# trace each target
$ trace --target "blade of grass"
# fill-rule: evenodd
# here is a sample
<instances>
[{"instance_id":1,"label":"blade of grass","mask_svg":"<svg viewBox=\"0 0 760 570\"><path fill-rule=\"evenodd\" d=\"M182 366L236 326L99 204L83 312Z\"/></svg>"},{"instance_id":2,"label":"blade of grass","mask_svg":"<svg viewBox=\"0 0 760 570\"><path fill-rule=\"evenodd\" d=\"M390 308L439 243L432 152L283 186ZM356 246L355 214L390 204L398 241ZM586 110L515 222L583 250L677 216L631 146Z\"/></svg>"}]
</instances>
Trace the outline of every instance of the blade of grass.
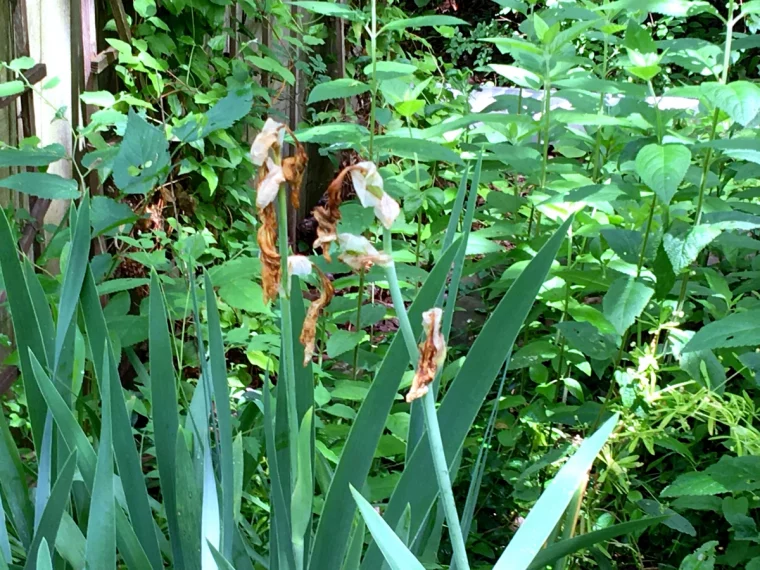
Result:
<instances>
[{"instance_id":1,"label":"blade of grass","mask_svg":"<svg viewBox=\"0 0 760 570\"><path fill-rule=\"evenodd\" d=\"M135 444L117 369L108 335L108 331L91 269L88 268L83 285L80 302L97 379L102 391L103 353L102 341L110 352L109 365L110 372L112 428L114 453L122 483L131 520L142 547L154 570L162 570L163 563L157 536L157 527L153 518L139 456Z\"/></svg>"},{"instance_id":2,"label":"blade of grass","mask_svg":"<svg viewBox=\"0 0 760 570\"><path fill-rule=\"evenodd\" d=\"M604 423L595 434L584 441L579 448L560 470L529 513L498 560L493 570L524 570L528 568L567 508L582 480L587 474L594 460L605 444L617 424L619 417L615 415Z\"/></svg>"},{"instance_id":3,"label":"blade of grass","mask_svg":"<svg viewBox=\"0 0 760 570\"><path fill-rule=\"evenodd\" d=\"M54 340L55 330L49 304L45 293L35 272L34 266L31 263L28 258L24 258L23 263L24 277L26 281L34 313L42 338L42 347L44 351L41 361L47 366L52 362L53 356ZM35 353L40 359L40 354L36 352Z\"/></svg>"},{"instance_id":4,"label":"blade of grass","mask_svg":"<svg viewBox=\"0 0 760 570\"><path fill-rule=\"evenodd\" d=\"M237 570L213 545L209 543L209 548L214 562L218 570Z\"/></svg>"},{"instance_id":5,"label":"blade of grass","mask_svg":"<svg viewBox=\"0 0 760 570\"><path fill-rule=\"evenodd\" d=\"M104 346L103 365L102 419L100 436L87 531L85 557L87 568L102 570L116 570L116 546L114 484L113 453L110 394L111 390L110 373L110 359L108 347Z\"/></svg>"},{"instance_id":6,"label":"blade of grass","mask_svg":"<svg viewBox=\"0 0 760 570\"><path fill-rule=\"evenodd\" d=\"M43 538L42 540L36 556L36 570L53 570L53 567L51 557L51 550L46 539Z\"/></svg>"},{"instance_id":7,"label":"blade of grass","mask_svg":"<svg viewBox=\"0 0 760 570\"><path fill-rule=\"evenodd\" d=\"M355 508L351 500L349 484L359 488L363 487L370 469L374 453L395 398L402 375L408 367L409 357L403 338L398 334L392 342L355 419L334 474L319 521L309 564L310 570L321 570L325 568L339 568L347 547ZM417 335L421 332L421 314L434 303L445 281L458 246L457 241L443 254L423 285L408 311Z\"/></svg>"},{"instance_id":8,"label":"blade of grass","mask_svg":"<svg viewBox=\"0 0 760 570\"><path fill-rule=\"evenodd\" d=\"M52 453L53 431L53 419L51 414L48 410L43 433L42 447L38 453L38 461L37 488L35 494L34 523L34 530L37 532L41 518L50 495L52 483L52 466L53 458ZM34 359L33 353L30 358Z\"/></svg>"},{"instance_id":9,"label":"blade of grass","mask_svg":"<svg viewBox=\"0 0 760 570\"><path fill-rule=\"evenodd\" d=\"M173 363L171 342L168 325L168 318L162 292L157 274L153 270L151 277L149 304L149 341L151 405L156 453L161 490L164 503L175 568L181 570L185 567L179 535L177 500L176 469L177 436L179 428L179 419L177 411L177 401L176 378Z\"/></svg>"},{"instance_id":10,"label":"blade of grass","mask_svg":"<svg viewBox=\"0 0 760 570\"><path fill-rule=\"evenodd\" d=\"M438 413L447 460L450 467L492 386L494 379L509 353L543 283L572 222L572 215L546 243L516 280L493 312L472 346L462 367L445 394ZM407 503L411 504L413 517L412 534L416 533L437 494L437 489L430 485L420 486L418 481L425 480L434 469L428 443L421 442L406 465L383 516L388 524L396 524ZM376 546L371 545L361 567L366 570L381 567L381 558Z\"/></svg>"},{"instance_id":11,"label":"blade of grass","mask_svg":"<svg viewBox=\"0 0 760 570\"><path fill-rule=\"evenodd\" d=\"M45 550L51 555L49 544L54 544L60 523L69 500L69 496L76 466L76 451L73 451L61 468L51 491L50 496L29 549L29 553L24 570L36 570L37 566L36 556L45 541Z\"/></svg>"},{"instance_id":12,"label":"blade of grass","mask_svg":"<svg viewBox=\"0 0 760 570\"><path fill-rule=\"evenodd\" d=\"M4 414L0 414L0 485L10 517L11 522L22 545L27 549L31 543L34 525L34 512L27 488L25 475L18 450L11 434ZM32 379L29 384L37 385Z\"/></svg>"},{"instance_id":13,"label":"blade of grass","mask_svg":"<svg viewBox=\"0 0 760 570\"><path fill-rule=\"evenodd\" d=\"M366 527L362 516L358 516L356 522L349 544L348 550L341 570L359 570L364 544L364 538Z\"/></svg>"},{"instance_id":14,"label":"blade of grass","mask_svg":"<svg viewBox=\"0 0 760 570\"><path fill-rule=\"evenodd\" d=\"M201 567L206 568L214 568L214 559L209 546L216 548L221 544L221 528L219 502L213 464L209 445L204 448L204 468L201 525Z\"/></svg>"},{"instance_id":15,"label":"blade of grass","mask_svg":"<svg viewBox=\"0 0 760 570\"><path fill-rule=\"evenodd\" d=\"M275 441L275 421L272 400L271 385L267 371L262 393L266 450L270 479L271 522L270 527L270 568L294 568L293 553L289 543L291 534L290 512L285 501L283 488L287 475L285 477L279 476L278 457Z\"/></svg>"},{"instance_id":16,"label":"blade of grass","mask_svg":"<svg viewBox=\"0 0 760 570\"><path fill-rule=\"evenodd\" d=\"M89 195L85 193L76 215L73 204L70 228L71 234L71 247L61 289L56 327L53 363L53 377L57 376L59 362L65 339L75 313L88 264L90 249L90 215Z\"/></svg>"},{"instance_id":17,"label":"blade of grass","mask_svg":"<svg viewBox=\"0 0 760 570\"><path fill-rule=\"evenodd\" d=\"M235 532L234 493L233 439L230 400L227 378L226 361L219 314L213 287L208 274L204 274L208 325L209 370L215 408L217 442L219 446L218 458L221 474L221 530L222 534L221 551L225 558L232 558L233 537Z\"/></svg>"},{"instance_id":18,"label":"blade of grass","mask_svg":"<svg viewBox=\"0 0 760 570\"><path fill-rule=\"evenodd\" d=\"M15 244L15 239L4 211L0 208L0 244L4 244L0 249L0 268L7 294L7 305L14 328L15 337L23 383L29 411L29 417L35 449L39 450L42 442L46 413L46 406L33 378L29 356L30 350L46 363L45 349L42 335L32 302L32 298L25 278L22 264L19 259L17 249L11 244Z\"/></svg>"},{"instance_id":19,"label":"blade of grass","mask_svg":"<svg viewBox=\"0 0 760 570\"><path fill-rule=\"evenodd\" d=\"M650 517L618 524L599 530L554 543L541 550L530 565L528 570L542 570L548 565L565 556L583 551L597 544L622 536L635 533L666 520L668 516Z\"/></svg>"},{"instance_id":20,"label":"blade of grass","mask_svg":"<svg viewBox=\"0 0 760 570\"><path fill-rule=\"evenodd\" d=\"M85 557L86 539L79 527L68 512L64 511L58 531L55 544L55 550L74 570L85 569ZM72 493L76 494L76 487L72 485Z\"/></svg>"},{"instance_id":21,"label":"blade of grass","mask_svg":"<svg viewBox=\"0 0 760 570\"><path fill-rule=\"evenodd\" d=\"M69 448L77 451L77 463L85 486L92 495L94 487L97 459L91 444L78 423L71 410L53 385L36 358L31 357L33 376L56 422L59 432ZM150 567L148 559L136 535L132 525L119 507L116 511L116 518L118 546L129 568L133 570L143 570Z\"/></svg>"},{"instance_id":22,"label":"blade of grass","mask_svg":"<svg viewBox=\"0 0 760 570\"><path fill-rule=\"evenodd\" d=\"M11 560L10 542L7 530L4 506L2 497L2 493L0 493L0 555L2 555L4 560Z\"/></svg>"},{"instance_id":23,"label":"blade of grass","mask_svg":"<svg viewBox=\"0 0 760 570\"><path fill-rule=\"evenodd\" d=\"M292 539L296 568L304 568L305 550L304 538L308 531L311 520L313 491L312 463L312 413L309 409L302 419L298 440L298 464L295 483L291 505L292 512L291 519Z\"/></svg>"},{"instance_id":24,"label":"blade of grass","mask_svg":"<svg viewBox=\"0 0 760 570\"><path fill-rule=\"evenodd\" d=\"M423 566L414 556L398 536L393 531L383 519L354 487L350 486L351 493L376 543L379 547L392 570L424 570Z\"/></svg>"},{"instance_id":25,"label":"blade of grass","mask_svg":"<svg viewBox=\"0 0 760 570\"><path fill-rule=\"evenodd\" d=\"M181 546L184 570L201 570L201 491L199 483L195 475L195 470L183 431L179 430L175 440L176 468L176 488L182 490L177 495L177 539Z\"/></svg>"}]
</instances>

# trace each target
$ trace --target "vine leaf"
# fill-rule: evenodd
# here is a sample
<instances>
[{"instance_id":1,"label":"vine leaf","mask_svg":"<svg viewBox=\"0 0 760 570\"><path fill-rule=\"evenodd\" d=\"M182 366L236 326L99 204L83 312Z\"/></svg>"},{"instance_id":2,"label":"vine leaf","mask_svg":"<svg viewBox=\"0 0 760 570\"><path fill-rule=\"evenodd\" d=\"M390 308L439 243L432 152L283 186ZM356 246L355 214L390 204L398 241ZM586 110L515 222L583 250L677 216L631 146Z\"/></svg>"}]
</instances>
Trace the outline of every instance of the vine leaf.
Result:
<instances>
[{"instance_id":1,"label":"vine leaf","mask_svg":"<svg viewBox=\"0 0 760 570\"><path fill-rule=\"evenodd\" d=\"M170 160L167 141L162 130L149 124L146 120L130 109L124 137L118 152L114 160L113 175L115 184L119 189L128 194L144 194L162 183L167 176Z\"/></svg>"}]
</instances>

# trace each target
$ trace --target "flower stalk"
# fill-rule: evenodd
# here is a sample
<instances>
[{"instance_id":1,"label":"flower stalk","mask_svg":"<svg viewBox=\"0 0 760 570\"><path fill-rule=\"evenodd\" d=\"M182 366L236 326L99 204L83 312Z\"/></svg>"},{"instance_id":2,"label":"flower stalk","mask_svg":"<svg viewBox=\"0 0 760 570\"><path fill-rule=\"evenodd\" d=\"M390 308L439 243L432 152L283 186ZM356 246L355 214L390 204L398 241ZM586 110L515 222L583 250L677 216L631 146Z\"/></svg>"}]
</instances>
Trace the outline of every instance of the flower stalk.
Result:
<instances>
[{"instance_id":1,"label":"flower stalk","mask_svg":"<svg viewBox=\"0 0 760 570\"><path fill-rule=\"evenodd\" d=\"M434 391L425 389L423 397L423 414L433 461L436 478L454 552L453 562L458 570L469 570L464 538L454 498L450 476L436 411ZM390 261L385 267L385 271L398 320L400 329L408 349L411 362L416 366L419 374L421 358L402 297L392 256L391 232L387 227L384 231L384 250ZM427 331L433 335L436 331ZM437 325L440 326L440 318Z\"/></svg>"}]
</instances>

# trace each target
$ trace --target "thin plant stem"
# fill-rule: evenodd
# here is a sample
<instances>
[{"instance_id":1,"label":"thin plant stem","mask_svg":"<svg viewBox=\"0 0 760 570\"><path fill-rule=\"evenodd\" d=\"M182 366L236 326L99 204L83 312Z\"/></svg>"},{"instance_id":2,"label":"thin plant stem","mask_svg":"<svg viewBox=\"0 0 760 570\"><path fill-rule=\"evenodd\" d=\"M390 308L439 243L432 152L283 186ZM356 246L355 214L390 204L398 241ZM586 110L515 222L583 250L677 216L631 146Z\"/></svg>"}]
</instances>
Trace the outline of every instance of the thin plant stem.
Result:
<instances>
[{"instance_id":1,"label":"thin plant stem","mask_svg":"<svg viewBox=\"0 0 760 570\"><path fill-rule=\"evenodd\" d=\"M278 247L281 258L281 274L280 301L282 332L282 356L283 360L285 396L287 403L290 466L291 484L294 485L297 466L297 447L299 428L297 413L295 379L295 362L293 340L293 328L290 301L290 282L287 262L289 249L287 220L288 214L288 203L286 186L282 185L279 190L278 197ZM276 156L276 161L280 162L280 157Z\"/></svg>"},{"instance_id":2,"label":"thin plant stem","mask_svg":"<svg viewBox=\"0 0 760 570\"><path fill-rule=\"evenodd\" d=\"M372 64L371 93L369 127L369 152L370 160L373 160L374 141L376 118L377 78L376 80L377 58L377 11L376 0L371 0L371 17L370 40L370 56Z\"/></svg>"},{"instance_id":3,"label":"thin plant stem","mask_svg":"<svg viewBox=\"0 0 760 570\"><path fill-rule=\"evenodd\" d=\"M636 273L636 278L640 277L650 233L657 201L657 195L653 194L645 231L643 237Z\"/></svg>"},{"instance_id":4,"label":"thin plant stem","mask_svg":"<svg viewBox=\"0 0 760 570\"><path fill-rule=\"evenodd\" d=\"M586 476L581 484L578 488L567 510L562 532L562 540L567 540L573 537L580 513L581 508L588 482L588 476ZM555 561L554 570L566 570L568 561L567 557L563 557Z\"/></svg>"},{"instance_id":5,"label":"thin plant stem","mask_svg":"<svg viewBox=\"0 0 760 570\"><path fill-rule=\"evenodd\" d=\"M453 494L450 477L436 412L434 391L430 389L423 398L423 415L434 465L435 473L447 523L454 554L452 564L456 564L457 570L469 570L464 538ZM394 263L392 261L385 269L394 305L399 322L399 327L407 346L412 363L416 366L419 356L419 352L414 334L402 298ZM391 231L385 228L383 237L385 254L392 255Z\"/></svg>"},{"instance_id":6,"label":"thin plant stem","mask_svg":"<svg viewBox=\"0 0 760 570\"><path fill-rule=\"evenodd\" d=\"M548 157L550 140L551 118L551 84L549 64L547 58L546 68L544 74L544 92L542 118L544 122L544 128L542 138L543 145L540 190L545 192L546 188L548 168ZM536 211L536 237L540 237L541 225L541 211ZM530 238L530 230L527 237Z\"/></svg>"},{"instance_id":7,"label":"thin plant stem","mask_svg":"<svg viewBox=\"0 0 760 570\"><path fill-rule=\"evenodd\" d=\"M361 315L363 300L365 273L363 267L359 274L359 279L357 299L357 311L355 325L355 332L359 331L361 327ZM358 361L358 355L359 345L354 347L353 356L353 379L357 379Z\"/></svg>"}]
</instances>

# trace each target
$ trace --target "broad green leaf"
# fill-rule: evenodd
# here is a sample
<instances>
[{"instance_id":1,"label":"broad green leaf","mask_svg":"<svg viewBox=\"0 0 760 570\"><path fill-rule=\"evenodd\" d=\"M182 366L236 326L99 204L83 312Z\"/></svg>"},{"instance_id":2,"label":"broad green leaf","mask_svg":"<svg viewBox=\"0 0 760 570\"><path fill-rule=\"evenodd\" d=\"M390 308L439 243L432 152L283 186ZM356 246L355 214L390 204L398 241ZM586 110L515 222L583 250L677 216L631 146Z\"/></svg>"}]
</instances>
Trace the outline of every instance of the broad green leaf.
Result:
<instances>
[{"instance_id":1,"label":"broad green leaf","mask_svg":"<svg viewBox=\"0 0 760 570\"><path fill-rule=\"evenodd\" d=\"M529 54L539 56L543 54L543 49L529 42L515 38L501 37L503 38L482 38L480 41L492 43L498 47L501 53L510 54L514 51L522 51Z\"/></svg>"},{"instance_id":2,"label":"broad green leaf","mask_svg":"<svg viewBox=\"0 0 760 570\"><path fill-rule=\"evenodd\" d=\"M596 360L605 360L611 358L615 353L617 349L617 342L613 335L607 334L602 334L595 326L588 322L577 322L567 321L556 324L555 326L563 335L571 347Z\"/></svg>"},{"instance_id":3,"label":"broad green leaf","mask_svg":"<svg viewBox=\"0 0 760 570\"><path fill-rule=\"evenodd\" d=\"M560 470L538 500L527 516L494 566L494 570L526 570L539 552L561 518L581 483L588 473L594 461L618 423L619 417L616 415L609 419L590 437L583 442L579 448Z\"/></svg>"},{"instance_id":4,"label":"broad green leaf","mask_svg":"<svg viewBox=\"0 0 760 570\"><path fill-rule=\"evenodd\" d=\"M619 334L624 335L627 329L632 325L645 309L655 291L641 281L629 276L624 276L613 282L603 299L603 312L605 316Z\"/></svg>"},{"instance_id":5,"label":"broad green leaf","mask_svg":"<svg viewBox=\"0 0 760 570\"><path fill-rule=\"evenodd\" d=\"M177 411L177 393L171 341L167 321L167 315L162 292L157 275L154 270L151 274L151 281L149 301L149 342L151 405L155 444L160 484L167 517L174 564L179 567L184 567L182 548L179 534L176 461L177 439L179 427L179 419Z\"/></svg>"},{"instance_id":6,"label":"broad green leaf","mask_svg":"<svg viewBox=\"0 0 760 570\"><path fill-rule=\"evenodd\" d=\"M620 258L629 263L637 263L641 252L642 235L640 231L617 228L606 228L601 230L601 234L605 239L611 248Z\"/></svg>"},{"instance_id":7,"label":"broad green leaf","mask_svg":"<svg viewBox=\"0 0 760 570\"><path fill-rule=\"evenodd\" d=\"M116 570L116 550L115 511L117 507L114 498L114 475L110 400L111 382L109 381L110 367L108 348L104 346L103 390L102 397L102 416L100 440L97 457L97 464L94 478L87 531L85 558L87 567L93 569Z\"/></svg>"},{"instance_id":8,"label":"broad green leaf","mask_svg":"<svg viewBox=\"0 0 760 570\"><path fill-rule=\"evenodd\" d=\"M80 98L84 104L107 108L113 107L116 103L116 99L112 93L108 91L96 91L92 92L85 92L80 95Z\"/></svg>"},{"instance_id":9,"label":"broad green leaf","mask_svg":"<svg viewBox=\"0 0 760 570\"><path fill-rule=\"evenodd\" d=\"M666 515L658 517L649 517L618 524L554 543L541 550L528 568L532 570L542 570L548 565L562 557L585 550L596 544L608 541L615 538L639 532L666 519Z\"/></svg>"},{"instance_id":10,"label":"broad green leaf","mask_svg":"<svg viewBox=\"0 0 760 570\"><path fill-rule=\"evenodd\" d=\"M8 68L18 72L19 71L24 71L32 68L35 64L35 60L28 56L22 56L12 60L10 63L6 64Z\"/></svg>"},{"instance_id":11,"label":"broad green leaf","mask_svg":"<svg viewBox=\"0 0 760 570\"><path fill-rule=\"evenodd\" d=\"M259 283L251 279L244 279L240 278L225 282L220 283L219 296L223 302L233 308L246 311L248 313L254 313L271 314L271 310L263 300L263 291Z\"/></svg>"},{"instance_id":12,"label":"broad green leaf","mask_svg":"<svg viewBox=\"0 0 760 570\"><path fill-rule=\"evenodd\" d=\"M424 140L409 138L382 135L375 137L374 142L376 149L392 156L396 156L404 158L416 159L423 162L432 161L437 161L448 162L456 164L462 164L462 161L458 153L438 143L428 140Z\"/></svg>"},{"instance_id":13,"label":"broad green leaf","mask_svg":"<svg viewBox=\"0 0 760 570\"><path fill-rule=\"evenodd\" d=\"M293 1L289 3L300 7L308 11L318 14L346 19L346 20L359 22L365 19L364 14L347 6L335 2L321 1Z\"/></svg>"},{"instance_id":14,"label":"broad green leaf","mask_svg":"<svg viewBox=\"0 0 760 570\"><path fill-rule=\"evenodd\" d=\"M53 200L65 200L74 199L79 197L79 191L75 181L53 174L37 172L22 172L0 179L0 187L17 191L35 197Z\"/></svg>"},{"instance_id":15,"label":"broad green leaf","mask_svg":"<svg viewBox=\"0 0 760 570\"><path fill-rule=\"evenodd\" d=\"M691 229L684 234L677 236L668 233L663 236L663 247L671 263L675 274L679 274L683 270L689 267L697 258L700 252L716 238L721 234L721 230L711 225L702 224Z\"/></svg>"},{"instance_id":16,"label":"broad green leaf","mask_svg":"<svg viewBox=\"0 0 760 570\"><path fill-rule=\"evenodd\" d=\"M715 550L719 543L716 541L711 541L704 544L693 553L689 555L684 559L679 567L679 570L713 570L716 562L716 555Z\"/></svg>"},{"instance_id":17,"label":"broad green leaf","mask_svg":"<svg viewBox=\"0 0 760 570\"><path fill-rule=\"evenodd\" d=\"M756 309L744 312L734 313L706 325L697 331L690 341L683 348L683 352L703 350L709 350L728 347L755 346L760 345L760 310Z\"/></svg>"},{"instance_id":18,"label":"broad green leaf","mask_svg":"<svg viewBox=\"0 0 760 570\"><path fill-rule=\"evenodd\" d=\"M757 164L760 164L760 139L747 137L736 137L729 139L723 139L702 143L698 146L716 148L721 150L724 155L739 160L743 160Z\"/></svg>"},{"instance_id":19,"label":"broad green leaf","mask_svg":"<svg viewBox=\"0 0 760 570\"><path fill-rule=\"evenodd\" d=\"M15 166L31 166L36 167L47 166L52 163L65 158L66 154L63 146L59 144L53 144L40 148L29 148L31 147L18 148L8 147L0 148L0 168Z\"/></svg>"},{"instance_id":20,"label":"broad green leaf","mask_svg":"<svg viewBox=\"0 0 760 570\"><path fill-rule=\"evenodd\" d=\"M363 331L354 332L342 330L338 330L331 334L327 341L327 353L330 358L334 358L351 350L361 342L365 335Z\"/></svg>"},{"instance_id":21,"label":"broad green leaf","mask_svg":"<svg viewBox=\"0 0 760 570\"><path fill-rule=\"evenodd\" d=\"M422 565L409 550L402 540L397 536L393 530L355 488L351 485L350 490L362 516L376 543L382 552L391 570L425 570Z\"/></svg>"},{"instance_id":22,"label":"broad green leaf","mask_svg":"<svg viewBox=\"0 0 760 570\"><path fill-rule=\"evenodd\" d=\"M452 16L438 15L431 15L429 16L423 16L394 20L384 26L379 32L379 35L386 31L395 30L400 30L410 28L415 28L437 26L454 26L469 25L466 21Z\"/></svg>"},{"instance_id":23,"label":"broad green leaf","mask_svg":"<svg viewBox=\"0 0 760 570\"><path fill-rule=\"evenodd\" d=\"M12 80L0 84L0 97L7 97L16 95L21 93L25 90L25 85L22 81L18 80Z\"/></svg>"},{"instance_id":24,"label":"broad green leaf","mask_svg":"<svg viewBox=\"0 0 760 570\"><path fill-rule=\"evenodd\" d=\"M261 70L272 72L284 80L288 85L295 85L295 77L292 71L281 64L278 60L273 57L263 57L256 55L252 55L245 58Z\"/></svg>"},{"instance_id":25,"label":"broad green leaf","mask_svg":"<svg viewBox=\"0 0 760 570\"><path fill-rule=\"evenodd\" d=\"M162 129L152 125L131 109L128 116L125 134L113 164L113 176L115 184L119 189L128 194L145 194L163 182L168 174L170 160L167 141Z\"/></svg>"},{"instance_id":26,"label":"broad green leaf","mask_svg":"<svg viewBox=\"0 0 760 570\"><path fill-rule=\"evenodd\" d=\"M311 104L322 101L332 99L349 97L367 92L370 88L368 84L349 78L343 78L317 84L311 91L306 104Z\"/></svg>"},{"instance_id":27,"label":"broad green leaf","mask_svg":"<svg viewBox=\"0 0 760 570\"><path fill-rule=\"evenodd\" d=\"M726 112L732 120L744 126L749 125L760 112L760 87L748 81L735 81L725 85L715 82L706 82L699 85L703 95L710 104Z\"/></svg>"},{"instance_id":28,"label":"broad green leaf","mask_svg":"<svg viewBox=\"0 0 760 570\"><path fill-rule=\"evenodd\" d=\"M691 162L691 152L686 146L679 144L669 144L665 145L651 144L641 149L636 157L635 164L636 172L645 184L651 188L662 202L669 204L686 174Z\"/></svg>"},{"instance_id":29,"label":"broad green leaf","mask_svg":"<svg viewBox=\"0 0 760 570\"><path fill-rule=\"evenodd\" d=\"M241 119L248 115L251 109L253 96L251 89L247 88L241 89L231 89L229 93L212 106L205 114L206 122L200 134L201 137L205 137L215 131L229 128Z\"/></svg>"},{"instance_id":30,"label":"broad green leaf","mask_svg":"<svg viewBox=\"0 0 760 570\"><path fill-rule=\"evenodd\" d=\"M92 200L90 216L93 231L95 235L99 235L104 234L109 236L113 236L119 233L126 233L131 229L133 222L139 218L128 204L122 202L118 202L112 198L105 196L94 196Z\"/></svg>"},{"instance_id":31,"label":"broad green leaf","mask_svg":"<svg viewBox=\"0 0 760 570\"><path fill-rule=\"evenodd\" d=\"M391 79L395 79L415 74L418 70L417 66L397 61L377 61L373 70L373 64L368 64L364 69L364 74L369 77L373 77L373 71L379 81L386 81ZM382 90L385 85L381 85Z\"/></svg>"},{"instance_id":32,"label":"broad green leaf","mask_svg":"<svg viewBox=\"0 0 760 570\"><path fill-rule=\"evenodd\" d=\"M497 64L491 64L490 66L493 71L512 82L521 87L531 89L540 89L542 84L541 77L530 71L513 65Z\"/></svg>"},{"instance_id":33,"label":"broad green leaf","mask_svg":"<svg viewBox=\"0 0 760 570\"><path fill-rule=\"evenodd\" d=\"M154 16L156 13L156 5L155 0L135 0L133 4L136 12L143 18L148 18Z\"/></svg>"},{"instance_id":34,"label":"broad green leaf","mask_svg":"<svg viewBox=\"0 0 760 570\"><path fill-rule=\"evenodd\" d=\"M232 420L225 354L219 313L212 284L208 274L204 274L209 337L209 372L215 408L219 468L221 473L222 510L221 517L222 541L220 550L226 558L232 558L232 546L235 529L234 500L234 482Z\"/></svg>"},{"instance_id":35,"label":"broad green leaf","mask_svg":"<svg viewBox=\"0 0 760 570\"><path fill-rule=\"evenodd\" d=\"M490 392L497 374L509 354L521 328L547 275L573 220L572 215L558 229L515 280L509 290L492 313L471 348L461 369L449 386L439 409L438 414L447 460L451 468L484 401ZM403 514L407 504L411 504L412 520L411 533L417 534L423 519L435 500L437 493L436 485L419 486L419 482L434 472L429 446L424 436L411 456L407 460L405 469L388 504L384 517L388 524L395 525ZM373 544L367 553L362 568L367 569L377 568L381 565L380 553Z\"/></svg>"},{"instance_id":36,"label":"broad green leaf","mask_svg":"<svg viewBox=\"0 0 760 570\"><path fill-rule=\"evenodd\" d=\"M363 487L368 476L377 444L383 432L403 374L408 368L409 357L402 336L397 334L392 342L356 416L327 493L313 544L309 566L310 570L320 570L324 568L339 568L348 545L355 508L349 492L349 485ZM454 242L443 254L418 293L409 310L409 318L416 335L421 332L421 314L434 304L449 273L453 259L459 247L459 242Z\"/></svg>"},{"instance_id":37,"label":"broad green leaf","mask_svg":"<svg viewBox=\"0 0 760 570\"><path fill-rule=\"evenodd\" d=\"M667 515L662 524L681 533L694 537L697 533L693 525L684 517L672 509L662 504L655 500L645 499L637 501L637 505L647 514L653 516Z\"/></svg>"}]
</instances>

